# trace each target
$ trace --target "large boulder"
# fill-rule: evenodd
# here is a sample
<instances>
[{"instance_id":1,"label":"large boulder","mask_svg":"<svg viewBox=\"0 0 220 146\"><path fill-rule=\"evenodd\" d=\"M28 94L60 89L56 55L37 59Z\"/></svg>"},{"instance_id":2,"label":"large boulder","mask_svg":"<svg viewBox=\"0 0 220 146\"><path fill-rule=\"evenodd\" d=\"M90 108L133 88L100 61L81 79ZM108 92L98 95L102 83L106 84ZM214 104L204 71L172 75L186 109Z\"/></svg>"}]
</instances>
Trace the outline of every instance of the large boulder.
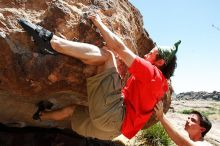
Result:
<instances>
[{"instance_id":1,"label":"large boulder","mask_svg":"<svg viewBox=\"0 0 220 146\"><path fill-rule=\"evenodd\" d=\"M51 127L59 127L70 128L69 121L59 122L42 122L33 120L32 116L36 109L35 104L42 100L48 100L54 103L54 109L59 108L74 103L76 104L87 105L86 78L96 74L96 67L83 64L80 60L60 54L55 56L49 55L43 55L39 53L37 47L30 37L21 27L17 21L20 18L25 18L46 28L61 37L71 40L93 44L102 47L104 44L103 39L98 30L84 17L84 13L90 11L96 11L102 18L107 27L119 36L132 51L141 56L147 53L150 49L154 47L154 43L145 29L144 30L142 16L138 10L127 0L44 0L0 0L0 43L1 47L0 56L0 122L6 125L20 127L28 126ZM118 57L117 59L119 68L124 83L128 77L127 68ZM168 109L170 105L170 95L166 95L165 108ZM150 125L156 121L153 116Z\"/></svg>"}]
</instances>

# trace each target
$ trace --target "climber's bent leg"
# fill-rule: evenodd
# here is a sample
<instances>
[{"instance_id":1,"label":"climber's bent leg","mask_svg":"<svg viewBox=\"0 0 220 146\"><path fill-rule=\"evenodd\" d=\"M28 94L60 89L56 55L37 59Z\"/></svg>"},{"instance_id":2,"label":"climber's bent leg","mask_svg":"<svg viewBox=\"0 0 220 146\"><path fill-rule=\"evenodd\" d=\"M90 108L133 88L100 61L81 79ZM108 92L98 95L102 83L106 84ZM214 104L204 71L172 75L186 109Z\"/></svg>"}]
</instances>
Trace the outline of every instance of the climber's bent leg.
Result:
<instances>
[{"instance_id":1,"label":"climber's bent leg","mask_svg":"<svg viewBox=\"0 0 220 146\"><path fill-rule=\"evenodd\" d=\"M45 54L50 54L54 55L58 52L67 55L80 59L82 61L87 64L94 65L104 65L106 61L110 58L111 58L111 54L106 50L90 44L71 41L63 39L53 34L53 33L46 29L40 26L23 19L19 19L18 22L24 29L26 31L31 35L38 46L40 53Z\"/></svg>"},{"instance_id":2,"label":"climber's bent leg","mask_svg":"<svg viewBox=\"0 0 220 146\"><path fill-rule=\"evenodd\" d=\"M67 106L63 108L52 111L45 111L40 113L40 119L43 120L51 120L60 121L70 118L75 109L76 105L70 105L68 106Z\"/></svg>"},{"instance_id":3,"label":"climber's bent leg","mask_svg":"<svg viewBox=\"0 0 220 146\"><path fill-rule=\"evenodd\" d=\"M103 65L111 56L111 55L108 50L103 49L91 44L85 43L76 42L67 40L54 35L51 40L50 42L53 49L58 52L75 58L79 59L85 63L87 64L94 65Z\"/></svg>"},{"instance_id":4,"label":"climber's bent leg","mask_svg":"<svg viewBox=\"0 0 220 146\"><path fill-rule=\"evenodd\" d=\"M74 131L81 135L89 137L94 137L100 139L106 140L110 140L120 135L120 131L123 120L125 109L123 102L123 98L121 92L122 85L121 84L121 80L119 75L115 67L113 67L104 70L98 74L87 79L87 83L88 107L86 108L82 106L77 106L74 111L71 119L72 123L72 127Z\"/></svg>"},{"instance_id":5,"label":"climber's bent leg","mask_svg":"<svg viewBox=\"0 0 220 146\"><path fill-rule=\"evenodd\" d=\"M72 116L71 123L72 128L73 130L74 131L80 135L85 136L83 137L88 137L97 138L103 140L111 140L119 135L120 135L120 129L118 130L113 129L108 131L105 131L96 127L93 123L93 121L91 120L88 107L84 106L77 106ZM120 127L120 125L115 125L116 127Z\"/></svg>"}]
</instances>

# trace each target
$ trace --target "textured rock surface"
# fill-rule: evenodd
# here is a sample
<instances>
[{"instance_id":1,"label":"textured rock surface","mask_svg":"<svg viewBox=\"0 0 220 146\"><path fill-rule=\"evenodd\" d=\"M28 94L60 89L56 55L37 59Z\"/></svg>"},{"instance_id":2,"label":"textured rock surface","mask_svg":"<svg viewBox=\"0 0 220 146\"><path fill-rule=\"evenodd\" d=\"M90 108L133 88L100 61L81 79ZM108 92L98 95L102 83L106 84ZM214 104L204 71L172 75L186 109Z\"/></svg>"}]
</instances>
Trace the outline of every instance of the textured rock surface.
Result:
<instances>
[{"instance_id":1,"label":"textured rock surface","mask_svg":"<svg viewBox=\"0 0 220 146\"><path fill-rule=\"evenodd\" d=\"M39 0L0 0L0 43L1 47L0 56L0 122L10 126L23 127L28 125L46 127L69 127L68 121L62 122L41 122L32 120L32 115L36 109L35 104L43 99L49 100L55 104L54 109L59 108L72 103L87 105L86 90L86 77L96 74L96 70L95 66L89 66L76 59L60 54L56 56L38 54L37 47L26 32L25 33L16 21L20 18L25 18L46 28L53 32L57 35L65 38L69 40L76 40L82 42L90 43L101 47L104 45L103 40L96 28L88 21L83 17L84 12L92 10L97 11L102 18L104 23L115 33L119 35L131 50L141 56L148 52L154 45L147 32L143 27L143 22L142 17L138 10L134 7L126 0L47 0L43 1ZM125 81L128 75L124 64L118 58L118 63L121 74ZM166 111L170 104L170 94L165 100ZM156 121L152 118L151 123Z\"/></svg>"}]
</instances>

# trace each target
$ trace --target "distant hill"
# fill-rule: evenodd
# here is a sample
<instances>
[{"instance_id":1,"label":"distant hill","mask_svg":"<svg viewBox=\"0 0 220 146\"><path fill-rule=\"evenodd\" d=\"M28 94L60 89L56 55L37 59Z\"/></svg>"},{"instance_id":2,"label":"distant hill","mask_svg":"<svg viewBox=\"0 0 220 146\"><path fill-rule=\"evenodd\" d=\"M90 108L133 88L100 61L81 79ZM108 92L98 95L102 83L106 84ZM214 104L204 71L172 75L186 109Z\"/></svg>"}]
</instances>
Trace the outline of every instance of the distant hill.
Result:
<instances>
[{"instance_id":1,"label":"distant hill","mask_svg":"<svg viewBox=\"0 0 220 146\"><path fill-rule=\"evenodd\" d=\"M211 92L211 93L203 91L197 92L192 91L190 92L186 92L180 93L176 95L175 93L173 96L175 101L176 100L183 100L181 99L188 100L196 100L200 99L207 100L213 100L220 101L220 92L216 91Z\"/></svg>"}]
</instances>

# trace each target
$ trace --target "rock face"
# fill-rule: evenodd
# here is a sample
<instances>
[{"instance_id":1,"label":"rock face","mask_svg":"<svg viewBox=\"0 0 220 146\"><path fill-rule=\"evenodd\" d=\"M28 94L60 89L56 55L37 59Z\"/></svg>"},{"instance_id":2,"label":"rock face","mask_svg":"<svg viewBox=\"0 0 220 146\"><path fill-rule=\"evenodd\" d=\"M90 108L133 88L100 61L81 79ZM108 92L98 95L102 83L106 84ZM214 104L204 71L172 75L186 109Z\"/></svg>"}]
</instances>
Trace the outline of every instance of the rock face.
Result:
<instances>
[{"instance_id":1,"label":"rock face","mask_svg":"<svg viewBox=\"0 0 220 146\"><path fill-rule=\"evenodd\" d=\"M32 22L40 25L55 33L57 35L70 40L94 44L100 47L104 46L103 38L94 26L84 17L84 13L90 11L95 11L103 18L103 22L115 33L121 37L125 43L132 51L141 56L148 52L155 45L143 26L143 22L142 17L138 10L126 0L44 0L46 1L36 0L31 1L23 0L16 0L12 1L4 0L0 0L0 43L1 47L0 56L0 122L10 126L23 127L28 125L32 126L51 127L63 127L68 128L70 124L67 121L63 122L41 122L32 120L32 116L36 109L35 104L42 100L49 100L55 104L54 109L59 108L72 103L84 105L87 105L86 90L86 78L96 74L96 67L83 64L81 61L61 54L55 56L49 55L43 55L39 53L37 47L28 34L17 24L17 19L24 18ZM125 82L128 76L126 67L118 58L117 60L121 75ZM170 95L165 95L165 106L167 111L170 104ZM151 122L155 122L154 117Z\"/></svg>"},{"instance_id":2,"label":"rock face","mask_svg":"<svg viewBox=\"0 0 220 146\"><path fill-rule=\"evenodd\" d=\"M196 100L200 99L207 100L213 100L220 101L220 92L216 91L210 92L211 93L203 91L197 92L190 91L192 92L186 92L177 94L175 99L178 100Z\"/></svg>"}]
</instances>

